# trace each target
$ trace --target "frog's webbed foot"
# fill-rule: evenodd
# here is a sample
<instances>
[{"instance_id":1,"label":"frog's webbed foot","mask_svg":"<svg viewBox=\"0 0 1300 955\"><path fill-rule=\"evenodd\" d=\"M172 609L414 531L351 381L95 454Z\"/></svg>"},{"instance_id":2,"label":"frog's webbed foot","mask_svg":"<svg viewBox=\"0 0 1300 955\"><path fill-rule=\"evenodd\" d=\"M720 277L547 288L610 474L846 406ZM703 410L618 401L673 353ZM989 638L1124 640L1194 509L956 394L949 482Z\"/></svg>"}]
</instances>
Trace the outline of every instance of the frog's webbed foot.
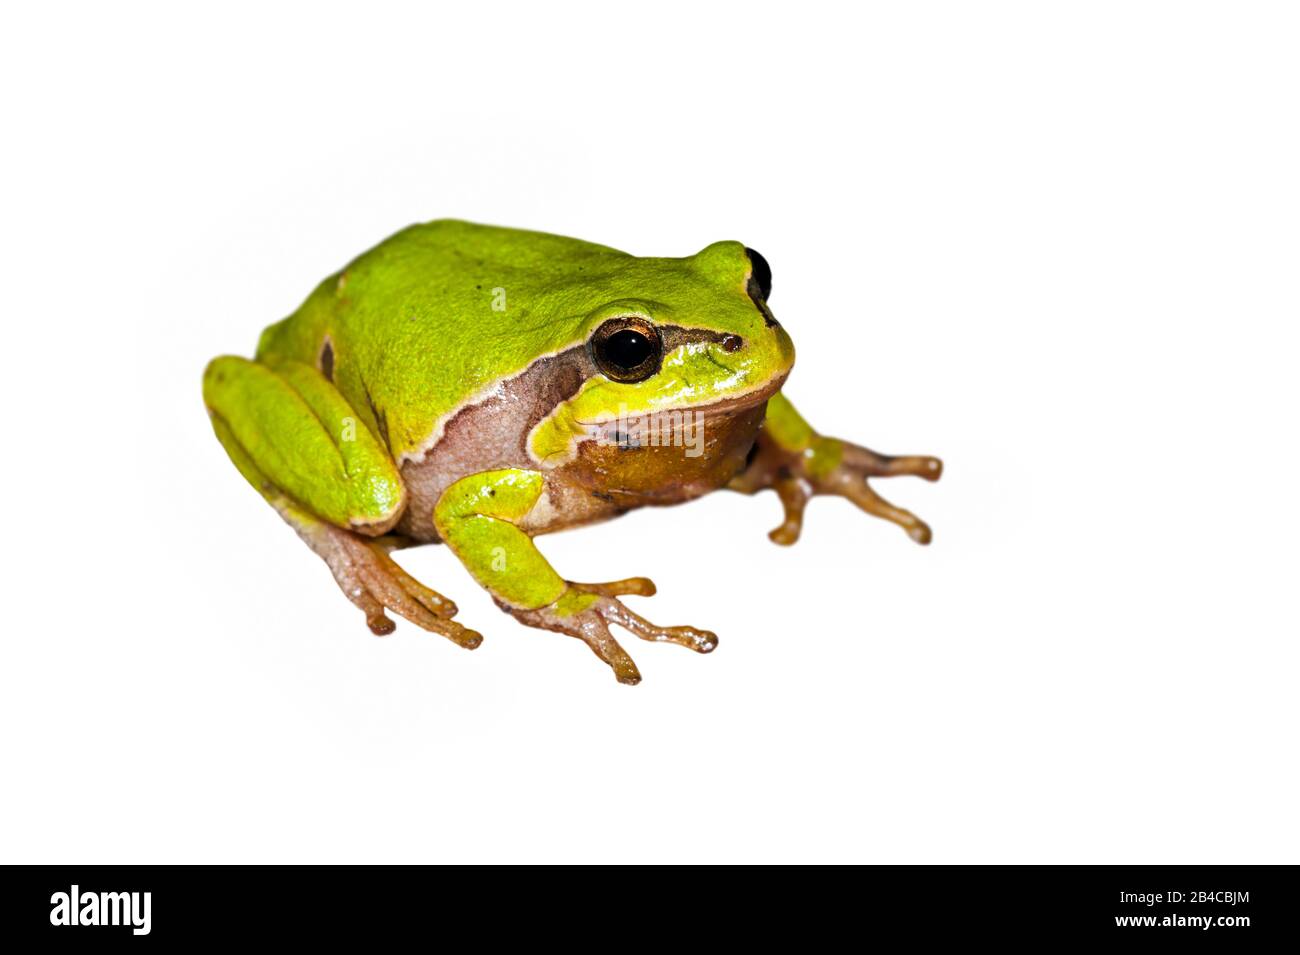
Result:
<instances>
[{"instance_id":1,"label":"frog's webbed foot","mask_svg":"<svg viewBox=\"0 0 1300 955\"><path fill-rule=\"evenodd\" d=\"M326 562L343 592L365 614L368 627L376 635L387 635L396 628L385 612L386 608L428 631L444 636L466 649L475 649L482 641L482 635L453 621L458 608L452 601L414 579L389 556L389 552L404 543L396 538L371 538L318 521L286 514L287 518L303 538Z\"/></svg>"},{"instance_id":2,"label":"frog's webbed foot","mask_svg":"<svg viewBox=\"0 0 1300 955\"><path fill-rule=\"evenodd\" d=\"M907 475L937 482L942 473L942 463L938 458L926 456L889 456L838 439L818 437L803 451L789 451L761 434L753 460L729 485L734 490L751 494L769 487L776 491L784 510L784 521L768 535L776 544L789 545L797 541L801 532L805 505L815 495L833 495L846 498L867 513L897 524L917 543L928 544L933 539L930 527L915 515L894 505L875 492L868 482L868 478Z\"/></svg>"},{"instance_id":3,"label":"frog's webbed foot","mask_svg":"<svg viewBox=\"0 0 1300 955\"><path fill-rule=\"evenodd\" d=\"M643 640L678 644L700 653L709 653L717 647L718 639L714 633L686 626L662 627L653 624L624 606L617 597L628 595L652 596L656 588L649 579L637 577L609 583L585 584L570 582L565 594L553 604L533 610L505 609L526 625L562 633L579 638L603 661L610 666L620 683L634 685L640 682L641 676L633 660L612 635L609 628L611 624L619 626Z\"/></svg>"}]
</instances>

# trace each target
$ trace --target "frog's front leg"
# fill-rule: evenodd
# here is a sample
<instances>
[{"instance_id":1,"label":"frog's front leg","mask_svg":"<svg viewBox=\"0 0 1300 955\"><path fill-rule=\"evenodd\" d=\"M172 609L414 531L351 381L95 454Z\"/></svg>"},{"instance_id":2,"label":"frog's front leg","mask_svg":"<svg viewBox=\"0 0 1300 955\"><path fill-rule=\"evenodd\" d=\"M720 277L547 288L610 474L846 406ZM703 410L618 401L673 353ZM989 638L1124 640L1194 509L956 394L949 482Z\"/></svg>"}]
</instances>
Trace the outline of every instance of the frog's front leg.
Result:
<instances>
[{"instance_id":1,"label":"frog's front leg","mask_svg":"<svg viewBox=\"0 0 1300 955\"><path fill-rule=\"evenodd\" d=\"M769 487L777 492L785 512L784 522L768 534L775 543L790 545L799 539L806 502L820 493L845 497L864 511L899 525L919 544L931 543L931 528L913 514L886 501L869 486L867 478L909 475L936 482L942 474L942 461L928 456L887 456L839 439L821 436L813 430L781 393L770 400L752 457L745 470L728 484L731 489L750 494Z\"/></svg>"},{"instance_id":2,"label":"frog's front leg","mask_svg":"<svg viewBox=\"0 0 1300 955\"><path fill-rule=\"evenodd\" d=\"M204 396L216 434L239 471L324 560L347 598L364 612L371 631L382 636L395 628L385 608L470 650L479 645L482 636L449 619L457 612L454 603L412 578L387 555L405 541L381 535L399 519L406 501L401 479L387 451L357 418L332 383L314 368L292 361L265 364L229 356L213 360L204 375Z\"/></svg>"},{"instance_id":3,"label":"frog's front leg","mask_svg":"<svg viewBox=\"0 0 1300 955\"><path fill-rule=\"evenodd\" d=\"M539 552L529 535L517 525L537 503L545 487L542 473L523 469L506 469L477 473L453 483L440 497L433 514L439 535L481 585L490 592L499 605L523 624L576 636L610 667L620 683L637 684L641 678L634 661L610 634L609 624L616 624L645 640L675 643L705 654L718 646L715 634L689 627L658 627L626 608L618 598L626 595L651 596L655 591L653 583L644 577L599 584L584 584L563 580Z\"/></svg>"}]
</instances>

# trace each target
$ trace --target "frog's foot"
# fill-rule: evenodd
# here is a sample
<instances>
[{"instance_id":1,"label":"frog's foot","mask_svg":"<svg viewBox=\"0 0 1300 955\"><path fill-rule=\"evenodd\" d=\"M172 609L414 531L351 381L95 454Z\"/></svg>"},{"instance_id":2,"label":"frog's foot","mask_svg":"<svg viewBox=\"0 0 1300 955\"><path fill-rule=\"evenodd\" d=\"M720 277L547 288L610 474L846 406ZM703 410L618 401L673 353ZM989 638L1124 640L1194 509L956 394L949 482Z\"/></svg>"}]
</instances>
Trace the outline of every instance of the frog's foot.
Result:
<instances>
[{"instance_id":1,"label":"frog's foot","mask_svg":"<svg viewBox=\"0 0 1300 955\"><path fill-rule=\"evenodd\" d=\"M774 442L761 440L751 464L728 485L735 490L750 494L769 487L776 491L784 510L784 522L769 533L769 538L778 544L791 545L799 539L806 503L816 495L833 495L846 498L867 513L894 523L903 528L911 539L923 545L932 542L932 531L926 523L910 512L894 505L876 493L869 485L868 478L908 475L936 482L942 475L942 463L938 458L926 456L888 456L838 439L817 437L810 448L800 452L784 450Z\"/></svg>"},{"instance_id":2,"label":"frog's foot","mask_svg":"<svg viewBox=\"0 0 1300 955\"><path fill-rule=\"evenodd\" d=\"M642 679L633 660L610 633L609 625L618 625L643 640L674 643L701 653L709 653L717 647L718 637L711 632L685 626L658 627L627 608L616 598L626 595L651 596L655 591L654 583L645 578L630 578L625 580L601 584L569 584L569 588L561 598L551 605L533 610L506 609L518 620L526 625L563 633L581 639L603 661L610 666L620 684L636 685Z\"/></svg>"},{"instance_id":3,"label":"frog's foot","mask_svg":"<svg viewBox=\"0 0 1300 955\"><path fill-rule=\"evenodd\" d=\"M387 635L395 629L395 624L385 613L386 608L426 630L444 636L466 649L475 649L482 641L481 635L453 621L458 608L452 601L411 577L389 555L396 541L386 538L373 539L315 520L285 515L303 539L324 559L347 598L365 614L368 627L376 635Z\"/></svg>"}]
</instances>

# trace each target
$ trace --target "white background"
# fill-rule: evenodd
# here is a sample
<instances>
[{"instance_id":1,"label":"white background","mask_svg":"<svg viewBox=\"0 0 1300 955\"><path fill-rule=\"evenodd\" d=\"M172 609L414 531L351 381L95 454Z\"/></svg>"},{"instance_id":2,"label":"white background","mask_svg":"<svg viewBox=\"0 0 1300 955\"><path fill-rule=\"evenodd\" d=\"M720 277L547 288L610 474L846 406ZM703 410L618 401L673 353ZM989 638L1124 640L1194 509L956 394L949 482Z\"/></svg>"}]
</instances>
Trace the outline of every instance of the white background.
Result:
<instances>
[{"instance_id":1,"label":"white background","mask_svg":"<svg viewBox=\"0 0 1300 955\"><path fill-rule=\"evenodd\" d=\"M679 4L640 5L214 5L204 14L169 5L68 6L8 16L0 37L4 105L3 200L7 546L0 688L3 862L460 861L1297 862L1297 334L1300 238L1297 19L1284 4ZM251 353L261 328L291 311L320 278L408 222L446 216L560 232L644 254L686 255L721 237L746 241L774 264L774 307L800 351L788 392L817 428L889 451L941 454L948 472L937 486L900 478L877 487L934 524L929 550L837 499L813 502L802 542L786 551L764 538L780 517L776 498L726 495L541 540L542 551L571 579L653 576L660 596L628 602L656 621L714 628L722 643L711 657L625 639L646 680L625 688L576 640L519 626L497 610L444 548L402 555L416 575L452 596L487 641L472 655L409 625L376 640L319 562L239 477L211 434L200 399L201 368L216 353Z\"/></svg>"}]
</instances>

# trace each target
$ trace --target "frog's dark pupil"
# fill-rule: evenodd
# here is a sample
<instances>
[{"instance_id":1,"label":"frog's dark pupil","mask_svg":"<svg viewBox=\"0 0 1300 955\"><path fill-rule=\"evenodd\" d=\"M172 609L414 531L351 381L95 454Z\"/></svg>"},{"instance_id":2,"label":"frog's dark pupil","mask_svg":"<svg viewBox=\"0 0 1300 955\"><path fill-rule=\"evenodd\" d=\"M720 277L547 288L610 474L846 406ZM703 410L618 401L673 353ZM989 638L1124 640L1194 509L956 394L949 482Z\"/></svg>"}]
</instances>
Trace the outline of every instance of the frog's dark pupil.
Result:
<instances>
[{"instance_id":1,"label":"frog's dark pupil","mask_svg":"<svg viewBox=\"0 0 1300 955\"><path fill-rule=\"evenodd\" d=\"M631 370L637 368L651 356L653 347L648 338L633 329L624 329L610 336L603 343L604 358L611 364L623 370Z\"/></svg>"},{"instance_id":2,"label":"frog's dark pupil","mask_svg":"<svg viewBox=\"0 0 1300 955\"><path fill-rule=\"evenodd\" d=\"M616 317L608 320L595 331L589 344L590 355L598 369L612 380L629 383L647 380L659 371L663 345L659 331L644 319Z\"/></svg>"}]
</instances>

